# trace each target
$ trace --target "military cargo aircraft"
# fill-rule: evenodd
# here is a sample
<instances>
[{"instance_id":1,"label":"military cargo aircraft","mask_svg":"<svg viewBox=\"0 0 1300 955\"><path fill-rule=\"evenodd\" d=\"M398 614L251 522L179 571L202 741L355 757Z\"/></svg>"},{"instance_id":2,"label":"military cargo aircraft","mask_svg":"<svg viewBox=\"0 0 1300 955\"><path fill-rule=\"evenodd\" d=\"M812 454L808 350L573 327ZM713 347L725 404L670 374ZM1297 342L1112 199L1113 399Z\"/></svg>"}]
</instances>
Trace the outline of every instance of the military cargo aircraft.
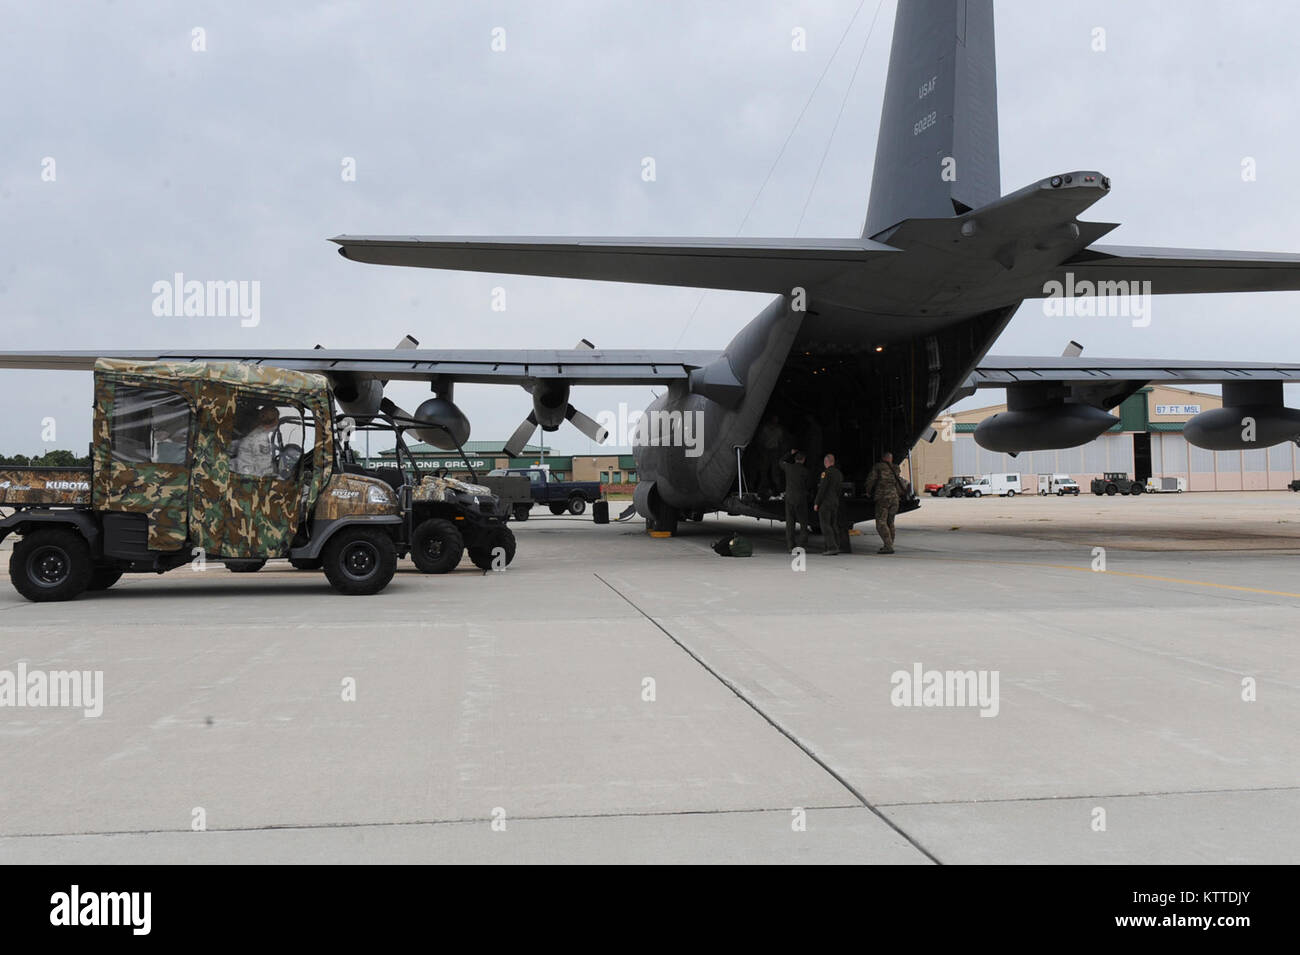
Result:
<instances>
[{"instance_id":1,"label":"military cargo aircraft","mask_svg":"<svg viewBox=\"0 0 1300 955\"><path fill-rule=\"evenodd\" d=\"M572 385L661 385L664 391L646 410L651 432L635 449L640 480L634 504L653 529L673 531L680 517L717 509L776 516L781 502L744 493L743 476L764 452L755 439L765 423L776 419L815 460L833 450L850 485L859 484L882 451L904 456L917 441L933 437L931 423L943 408L983 387L1006 388L1009 409L981 423L975 438L986 449L1009 452L1080 446L1118 421L1107 411L1151 382L1222 383L1225 407L1199 414L1186 425L1187 440L1205 449L1259 448L1300 437L1300 412L1283 406L1283 383L1300 380L1300 364L1084 359L1073 342L1062 357L993 357L987 353L1023 301L1043 297L1299 290L1300 255L1098 245L1117 224L1079 218L1110 192L1113 182L1099 170L1057 172L1002 195L992 0L905 0L897 13L865 228L857 239L337 236L343 257L361 263L749 291L773 295L771 302L721 350L599 350L586 343L572 350L364 350L121 352L106 357L250 361L326 374L345 412L363 417L379 409L385 380L427 380L434 394L413 415L431 426L421 437L442 448L468 437L469 421L453 401L456 382L517 384L531 392L532 409L508 445L521 446L537 427L553 431L568 420L596 441L604 429L568 401ZM98 354L0 354L0 366L88 368ZM704 438L692 449L679 440L685 423L698 421ZM858 496L844 505L851 520L864 518L870 502Z\"/></svg>"}]
</instances>

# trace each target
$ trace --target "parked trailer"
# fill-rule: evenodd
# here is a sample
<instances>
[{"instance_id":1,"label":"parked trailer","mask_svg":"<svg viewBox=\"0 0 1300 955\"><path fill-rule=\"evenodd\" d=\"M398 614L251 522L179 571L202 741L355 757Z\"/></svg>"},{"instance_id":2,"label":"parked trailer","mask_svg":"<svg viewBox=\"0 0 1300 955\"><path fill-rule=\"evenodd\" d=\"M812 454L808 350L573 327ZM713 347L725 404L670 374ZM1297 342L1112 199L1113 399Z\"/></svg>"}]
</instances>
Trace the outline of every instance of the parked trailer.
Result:
<instances>
[{"instance_id":1,"label":"parked trailer","mask_svg":"<svg viewBox=\"0 0 1300 955\"><path fill-rule=\"evenodd\" d=\"M1186 489L1186 479L1179 477L1149 477L1144 490L1148 493L1183 493Z\"/></svg>"}]
</instances>

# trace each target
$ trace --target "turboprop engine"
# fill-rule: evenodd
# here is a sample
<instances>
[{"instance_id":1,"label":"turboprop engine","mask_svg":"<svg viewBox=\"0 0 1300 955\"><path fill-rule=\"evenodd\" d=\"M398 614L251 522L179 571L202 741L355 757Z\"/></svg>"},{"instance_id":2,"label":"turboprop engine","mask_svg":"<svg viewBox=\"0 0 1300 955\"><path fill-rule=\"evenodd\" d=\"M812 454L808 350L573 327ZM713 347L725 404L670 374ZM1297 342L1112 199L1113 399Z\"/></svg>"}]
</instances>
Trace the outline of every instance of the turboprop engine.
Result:
<instances>
[{"instance_id":1,"label":"turboprop engine","mask_svg":"<svg viewBox=\"0 0 1300 955\"><path fill-rule=\"evenodd\" d=\"M426 400L419 405L412 417L418 424L411 430L420 440L444 450L454 450L468 440L471 428L467 417L449 397L439 395Z\"/></svg>"},{"instance_id":2,"label":"turboprop engine","mask_svg":"<svg viewBox=\"0 0 1300 955\"><path fill-rule=\"evenodd\" d=\"M1118 422L1118 418L1092 405L1065 401L1065 393L1062 389L1039 385L1013 386L1007 388L1008 410L994 415L980 422L974 434L976 443L990 451L1017 454L1021 452L1077 447L1094 439Z\"/></svg>"},{"instance_id":3,"label":"turboprop engine","mask_svg":"<svg viewBox=\"0 0 1300 955\"><path fill-rule=\"evenodd\" d=\"M1208 450L1246 450L1264 448L1289 441L1300 441L1300 411L1283 406L1283 383L1279 381L1224 383L1223 388L1223 407L1202 412L1191 419L1184 425L1184 434L1188 442L1197 447Z\"/></svg>"},{"instance_id":4,"label":"turboprop engine","mask_svg":"<svg viewBox=\"0 0 1300 955\"><path fill-rule=\"evenodd\" d=\"M539 426L545 431L554 432L567 420L594 442L603 443L608 436L608 431L594 419L576 409L569 401L570 385L562 380L547 379L537 381L532 387L524 386L532 395L532 410L506 443L505 450L512 456L518 456Z\"/></svg>"},{"instance_id":5,"label":"turboprop engine","mask_svg":"<svg viewBox=\"0 0 1300 955\"><path fill-rule=\"evenodd\" d=\"M338 375L333 377L334 396L344 415L363 422L368 421L380 412L380 406L384 396L384 383L374 378L360 378L349 375Z\"/></svg>"}]
</instances>

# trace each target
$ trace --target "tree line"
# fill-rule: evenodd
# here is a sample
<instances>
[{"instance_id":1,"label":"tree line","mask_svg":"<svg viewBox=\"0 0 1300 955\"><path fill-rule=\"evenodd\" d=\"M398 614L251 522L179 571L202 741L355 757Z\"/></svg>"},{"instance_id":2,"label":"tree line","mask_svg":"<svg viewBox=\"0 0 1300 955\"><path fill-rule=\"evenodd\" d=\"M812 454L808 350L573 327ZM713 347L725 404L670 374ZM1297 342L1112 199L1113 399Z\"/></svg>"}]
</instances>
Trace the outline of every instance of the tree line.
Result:
<instances>
[{"instance_id":1,"label":"tree line","mask_svg":"<svg viewBox=\"0 0 1300 955\"><path fill-rule=\"evenodd\" d=\"M0 466L41 467L90 467L90 455L78 456L71 451L62 449L55 449L40 455L30 456L22 454L8 455L0 454Z\"/></svg>"}]
</instances>

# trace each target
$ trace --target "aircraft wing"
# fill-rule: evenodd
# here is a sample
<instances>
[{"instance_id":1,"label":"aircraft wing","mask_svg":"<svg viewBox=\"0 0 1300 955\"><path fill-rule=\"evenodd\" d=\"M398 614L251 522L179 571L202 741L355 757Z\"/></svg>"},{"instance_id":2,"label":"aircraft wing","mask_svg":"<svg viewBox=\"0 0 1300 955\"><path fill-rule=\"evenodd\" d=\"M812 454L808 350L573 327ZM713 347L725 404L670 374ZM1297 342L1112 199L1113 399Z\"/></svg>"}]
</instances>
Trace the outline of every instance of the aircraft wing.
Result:
<instances>
[{"instance_id":1,"label":"aircraft wing","mask_svg":"<svg viewBox=\"0 0 1300 955\"><path fill-rule=\"evenodd\" d=\"M586 238L335 236L342 256L358 262L456 270L561 277L606 281L788 294L792 288L825 285L846 271L860 271L865 264L880 261L899 250L869 239L786 239Z\"/></svg>"},{"instance_id":2,"label":"aircraft wing","mask_svg":"<svg viewBox=\"0 0 1300 955\"><path fill-rule=\"evenodd\" d=\"M1300 254L1108 246L1093 246L1083 250L1062 264L1053 279L1067 283L1066 273L1073 273L1075 286L1082 281L1098 282L1103 281L1150 282L1151 294L1166 294L1300 290Z\"/></svg>"},{"instance_id":3,"label":"aircraft wing","mask_svg":"<svg viewBox=\"0 0 1300 955\"><path fill-rule=\"evenodd\" d=\"M688 378L692 369L703 367L721 357L722 351L631 349L510 350L449 350L413 349L318 349L249 351L232 349L173 350L125 349L52 352L0 352L0 368L92 370L97 357L145 361L235 361L325 374L389 380L429 380L441 378L468 383L525 384L543 378L560 379L574 385L655 385Z\"/></svg>"},{"instance_id":4,"label":"aircraft wing","mask_svg":"<svg viewBox=\"0 0 1300 955\"><path fill-rule=\"evenodd\" d=\"M1266 363L1228 363L1211 361L1089 358L1077 357L1016 357L991 355L982 360L967 381L967 388L998 388L1016 384L1041 383L1070 383L1145 382L1217 384L1242 381L1271 381L1300 382L1300 364Z\"/></svg>"}]
</instances>

